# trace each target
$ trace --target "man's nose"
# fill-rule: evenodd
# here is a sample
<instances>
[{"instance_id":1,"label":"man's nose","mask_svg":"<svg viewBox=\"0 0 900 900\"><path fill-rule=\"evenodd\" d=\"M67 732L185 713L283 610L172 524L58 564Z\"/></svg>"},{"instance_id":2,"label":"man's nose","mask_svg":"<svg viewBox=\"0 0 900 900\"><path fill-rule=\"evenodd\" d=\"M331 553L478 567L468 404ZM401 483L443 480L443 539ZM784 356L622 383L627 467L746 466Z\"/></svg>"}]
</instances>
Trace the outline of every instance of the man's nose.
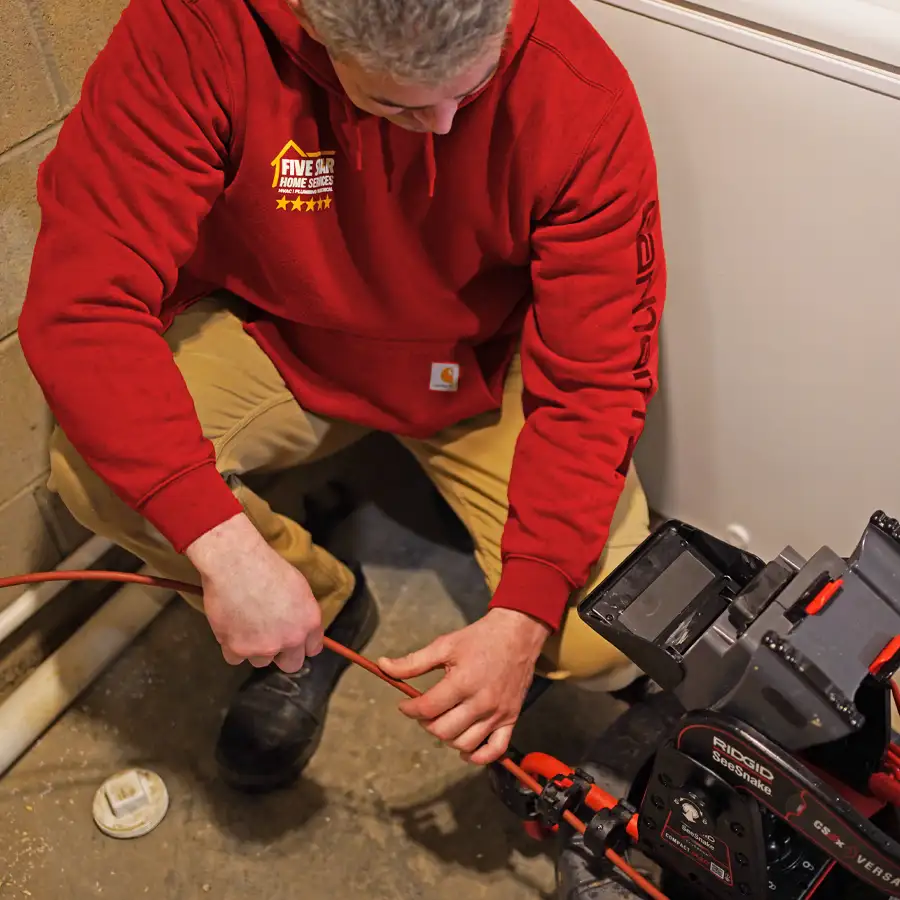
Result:
<instances>
[{"instance_id":1,"label":"man's nose","mask_svg":"<svg viewBox=\"0 0 900 900\"><path fill-rule=\"evenodd\" d=\"M448 100L422 110L415 111L414 116L420 124L431 132L438 134L447 134L451 129L454 118L459 108L459 102L452 100Z\"/></svg>"}]
</instances>

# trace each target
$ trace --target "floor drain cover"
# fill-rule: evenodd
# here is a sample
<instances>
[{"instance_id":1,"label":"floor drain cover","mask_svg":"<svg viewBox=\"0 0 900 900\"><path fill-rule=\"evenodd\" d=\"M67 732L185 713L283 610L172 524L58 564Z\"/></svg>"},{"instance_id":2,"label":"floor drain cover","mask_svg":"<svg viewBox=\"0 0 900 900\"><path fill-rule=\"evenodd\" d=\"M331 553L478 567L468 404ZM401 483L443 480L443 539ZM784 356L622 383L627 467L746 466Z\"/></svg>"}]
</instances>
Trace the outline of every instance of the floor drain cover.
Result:
<instances>
[{"instance_id":1,"label":"floor drain cover","mask_svg":"<svg viewBox=\"0 0 900 900\"><path fill-rule=\"evenodd\" d=\"M121 839L140 837L152 831L164 818L168 810L169 798L165 784L157 774L144 769L130 769L118 773L107 780L96 792L93 804L93 815L98 828L108 836Z\"/></svg>"}]
</instances>

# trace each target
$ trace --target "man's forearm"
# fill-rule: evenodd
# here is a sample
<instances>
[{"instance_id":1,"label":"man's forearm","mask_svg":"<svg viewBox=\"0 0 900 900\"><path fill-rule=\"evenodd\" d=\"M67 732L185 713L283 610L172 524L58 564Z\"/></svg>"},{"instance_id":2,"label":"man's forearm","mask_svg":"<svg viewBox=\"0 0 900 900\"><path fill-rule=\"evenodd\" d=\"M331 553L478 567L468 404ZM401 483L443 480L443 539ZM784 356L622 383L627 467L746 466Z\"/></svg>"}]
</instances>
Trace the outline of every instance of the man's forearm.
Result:
<instances>
[{"instance_id":1,"label":"man's forearm","mask_svg":"<svg viewBox=\"0 0 900 900\"><path fill-rule=\"evenodd\" d=\"M535 257L534 302L525 319L521 353L526 421L516 447L509 484L510 517L503 535L502 550L507 564L494 602L540 615L549 622L563 614L568 593L584 585L603 552L636 444L644 428L648 404L657 389L659 323L666 294L666 273L654 156L648 131L632 86L625 84L609 110L595 110L600 119L594 142L557 203L557 211L534 229L533 244Z\"/></svg>"}]
</instances>

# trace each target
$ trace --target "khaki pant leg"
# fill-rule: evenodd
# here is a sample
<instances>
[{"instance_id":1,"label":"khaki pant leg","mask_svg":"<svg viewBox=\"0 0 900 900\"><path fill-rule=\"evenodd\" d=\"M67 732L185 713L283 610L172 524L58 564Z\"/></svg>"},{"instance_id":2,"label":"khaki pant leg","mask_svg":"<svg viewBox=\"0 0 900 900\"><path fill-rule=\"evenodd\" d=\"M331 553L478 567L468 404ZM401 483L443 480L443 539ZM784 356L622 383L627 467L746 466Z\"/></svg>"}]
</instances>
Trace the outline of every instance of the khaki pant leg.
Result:
<instances>
[{"instance_id":1,"label":"khaki pant leg","mask_svg":"<svg viewBox=\"0 0 900 900\"><path fill-rule=\"evenodd\" d=\"M508 513L508 484L516 442L524 423L521 367L517 356L512 365L505 386L502 410L449 428L429 440L403 440L473 536L477 560L492 591L497 587L501 572L501 540ZM606 676L631 667L627 658L583 623L578 616L574 605L649 535L649 518L647 501L636 471L632 466L615 513L607 545L593 569L590 585L573 595L559 631L548 640L538 666L540 673L556 679Z\"/></svg>"},{"instance_id":2,"label":"khaki pant leg","mask_svg":"<svg viewBox=\"0 0 900 900\"><path fill-rule=\"evenodd\" d=\"M353 575L343 564L312 542L308 532L291 519L274 512L268 503L245 486L239 477L247 472L285 469L337 451L362 435L360 430L344 423L331 422L303 412L268 358L244 329L240 314L243 304L226 294L209 297L178 316L165 336L192 396L205 436L214 443L218 466L248 515L267 542L308 579L314 594L322 605L326 625L333 619L353 590ZM186 557L175 552L169 542L143 517L120 500L79 455L58 427L50 444L50 488L58 493L75 518L91 531L108 538L138 556L160 575L199 584L199 575ZM194 606L201 606L197 597L187 597Z\"/></svg>"}]
</instances>

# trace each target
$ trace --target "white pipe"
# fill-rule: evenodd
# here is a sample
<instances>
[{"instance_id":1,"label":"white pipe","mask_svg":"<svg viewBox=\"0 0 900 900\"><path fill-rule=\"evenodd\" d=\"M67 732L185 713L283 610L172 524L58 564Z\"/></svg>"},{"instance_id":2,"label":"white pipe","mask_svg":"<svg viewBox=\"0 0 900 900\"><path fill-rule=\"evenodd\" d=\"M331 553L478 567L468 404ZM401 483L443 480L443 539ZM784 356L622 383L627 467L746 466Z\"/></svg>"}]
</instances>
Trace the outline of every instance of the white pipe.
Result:
<instances>
[{"instance_id":1,"label":"white pipe","mask_svg":"<svg viewBox=\"0 0 900 900\"><path fill-rule=\"evenodd\" d=\"M34 742L162 611L175 594L141 585L127 584L111 597L73 636L43 662L0 706L0 775L4 774Z\"/></svg>"},{"instance_id":2,"label":"white pipe","mask_svg":"<svg viewBox=\"0 0 900 900\"><path fill-rule=\"evenodd\" d=\"M57 581L39 584L27 589L8 606L0 612L0 643L9 637L31 617L46 605L64 589L71 581ZM99 536L94 536L59 564L56 571L64 571L88 568L113 546L112 542Z\"/></svg>"}]
</instances>

